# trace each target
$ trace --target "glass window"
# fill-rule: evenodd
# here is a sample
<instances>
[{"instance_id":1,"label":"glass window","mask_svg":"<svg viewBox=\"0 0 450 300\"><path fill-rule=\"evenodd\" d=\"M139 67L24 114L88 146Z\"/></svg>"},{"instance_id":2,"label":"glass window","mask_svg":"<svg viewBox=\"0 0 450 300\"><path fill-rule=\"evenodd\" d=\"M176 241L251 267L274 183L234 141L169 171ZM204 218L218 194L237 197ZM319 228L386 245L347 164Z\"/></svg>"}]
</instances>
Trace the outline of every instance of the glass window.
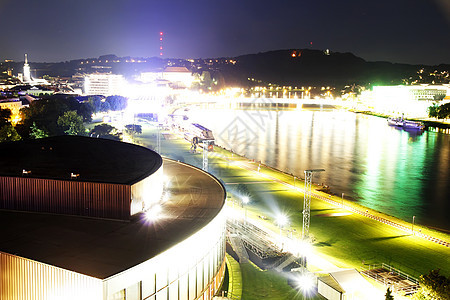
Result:
<instances>
[{"instance_id":1,"label":"glass window","mask_svg":"<svg viewBox=\"0 0 450 300\"><path fill-rule=\"evenodd\" d=\"M200 295L200 294L203 289L203 261L202 261L198 263L197 268L197 294Z\"/></svg>"},{"instance_id":2,"label":"glass window","mask_svg":"<svg viewBox=\"0 0 450 300\"><path fill-rule=\"evenodd\" d=\"M191 300L195 299L197 295L196 290L196 268L192 268L189 273L189 300Z\"/></svg>"},{"instance_id":3,"label":"glass window","mask_svg":"<svg viewBox=\"0 0 450 300\"><path fill-rule=\"evenodd\" d=\"M175 281L175 282L169 285L169 300L178 300L179 298L179 290L178 281Z\"/></svg>"},{"instance_id":4,"label":"glass window","mask_svg":"<svg viewBox=\"0 0 450 300\"><path fill-rule=\"evenodd\" d=\"M147 297L154 294L156 291L156 280L155 275L154 273L149 276L146 277L142 282L142 292L143 298Z\"/></svg>"},{"instance_id":5,"label":"glass window","mask_svg":"<svg viewBox=\"0 0 450 300\"><path fill-rule=\"evenodd\" d=\"M168 271L166 267L164 266L162 266L161 270L158 270L156 274L156 290L158 291L163 288L168 286Z\"/></svg>"},{"instance_id":6,"label":"glass window","mask_svg":"<svg viewBox=\"0 0 450 300\"><path fill-rule=\"evenodd\" d=\"M125 289L124 289L122 290L121 290L117 292L112 295L111 295L110 299L113 300L123 300L127 299L125 297Z\"/></svg>"},{"instance_id":7,"label":"glass window","mask_svg":"<svg viewBox=\"0 0 450 300\"><path fill-rule=\"evenodd\" d=\"M158 293L156 295L156 300L167 300L167 296L168 288L165 288L165 289L158 291Z\"/></svg>"},{"instance_id":8,"label":"glass window","mask_svg":"<svg viewBox=\"0 0 450 300\"><path fill-rule=\"evenodd\" d=\"M126 295L126 300L141 300L141 282L139 282L135 284L130 286L125 289Z\"/></svg>"},{"instance_id":9,"label":"glass window","mask_svg":"<svg viewBox=\"0 0 450 300\"><path fill-rule=\"evenodd\" d=\"M180 278L179 281L179 293L180 299L188 299L188 285L189 287L188 275L186 274Z\"/></svg>"}]
</instances>

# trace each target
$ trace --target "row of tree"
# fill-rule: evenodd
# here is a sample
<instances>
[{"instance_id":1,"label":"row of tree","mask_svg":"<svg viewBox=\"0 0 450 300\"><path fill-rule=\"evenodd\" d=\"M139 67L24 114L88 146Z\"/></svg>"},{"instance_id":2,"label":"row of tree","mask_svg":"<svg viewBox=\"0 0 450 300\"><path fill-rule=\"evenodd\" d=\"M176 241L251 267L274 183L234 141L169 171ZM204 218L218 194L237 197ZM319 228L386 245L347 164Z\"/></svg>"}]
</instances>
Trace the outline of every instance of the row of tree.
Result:
<instances>
[{"instance_id":1,"label":"row of tree","mask_svg":"<svg viewBox=\"0 0 450 300\"><path fill-rule=\"evenodd\" d=\"M34 101L27 107L22 108L20 112L21 120L15 127L10 123L11 115L11 111L7 109L0 109L0 142L32 138L33 139L59 135L82 135L93 134L100 136L98 132L105 133L106 137L112 137L113 126L94 128L93 132L87 132L84 123L91 121L93 113L125 109L127 105L127 98L119 96L112 96L105 98L98 96L89 97L82 102L71 96L63 95L53 95Z\"/></svg>"},{"instance_id":2,"label":"row of tree","mask_svg":"<svg viewBox=\"0 0 450 300\"><path fill-rule=\"evenodd\" d=\"M428 116L432 118L442 119L446 119L450 118L450 103L442 104L444 105L439 105L435 103L435 104L429 107L428 108Z\"/></svg>"}]
</instances>

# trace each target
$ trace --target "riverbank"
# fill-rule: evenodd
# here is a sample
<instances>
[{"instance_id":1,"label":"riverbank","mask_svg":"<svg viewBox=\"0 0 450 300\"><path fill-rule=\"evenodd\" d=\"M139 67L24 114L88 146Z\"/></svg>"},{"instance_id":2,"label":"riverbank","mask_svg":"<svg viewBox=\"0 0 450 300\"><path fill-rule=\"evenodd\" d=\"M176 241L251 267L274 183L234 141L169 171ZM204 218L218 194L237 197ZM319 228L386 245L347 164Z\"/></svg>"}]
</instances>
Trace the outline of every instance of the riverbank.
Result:
<instances>
[{"instance_id":1,"label":"riverbank","mask_svg":"<svg viewBox=\"0 0 450 300\"><path fill-rule=\"evenodd\" d=\"M449 133L450 125L450 119L442 120L438 120L431 118L418 118L420 119L413 118L408 120L422 122L425 126L426 130L429 130L437 132ZM388 118L393 117L392 115L388 115L379 113L377 113L370 111L361 111L350 109L348 110L355 113L360 113L384 118Z\"/></svg>"},{"instance_id":2,"label":"riverbank","mask_svg":"<svg viewBox=\"0 0 450 300\"><path fill-rule=\"evenodd\" d=\"M427 272L431 269L440 268L443 275L450 275L450 248L438 244L407 232L350 210L350 207L365 211L371 215L400 224L404 227L414 229L415 233L421 232L446 241L450 240L448 235L417 224L412 228L412 224L364 207L345 199L342 208L313 196L311 203L311 220L310 231L314 239L314 249L339 267L354 267L360 269L369 264L386 263L416 277ZM209 154L209 170L225 184L228 192L233 194L246 193L252 199L246 209L249 217L260 219L264 215L265 221L276 230L275 218L278 213L284 212L289 217L290 225L284 232L299 236L302 227L303 182L289 175L256 163L223 149L217 148L215 152ZM161 143L162 154L175 159L201 167L203 160L203 153L190 153L190 144L175 134L165 131ZM149 127L144 127L142 135L135 138L137 142L151 148L156 145L156 131ZM338 203L343 199L318 191L321 186L314 186L315 192ZM239 201L238 197L233 197L234 201ZM276 178L280 181L274 181L271 177Z\"/></svg>"}]
</instances>

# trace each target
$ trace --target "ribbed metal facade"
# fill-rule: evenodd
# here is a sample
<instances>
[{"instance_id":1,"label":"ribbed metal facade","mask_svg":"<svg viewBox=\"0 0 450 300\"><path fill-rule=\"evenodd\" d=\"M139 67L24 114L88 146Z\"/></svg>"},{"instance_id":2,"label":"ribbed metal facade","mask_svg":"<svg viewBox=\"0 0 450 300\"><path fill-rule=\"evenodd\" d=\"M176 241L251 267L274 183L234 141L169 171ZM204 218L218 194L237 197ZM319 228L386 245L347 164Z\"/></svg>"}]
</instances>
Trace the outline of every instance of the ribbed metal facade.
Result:
<instances>
[{"instance_id":1,"label":"ribbed metal facade","mask_svg":"<svg viewBox=\"0 0 450 300\"><path fill-rule=\"evenodd\" d=\"M0 209L5 209L75 215L115 219L128 220L130 215L131 193L131 186L118 184L71 181L18 177L0 177Z\"/></svg>"},{"instance_id":2,"label":"ribbed metal facade","mask_svg":"<svg viewBox=\"0 0 450 300\"><path fill-rule=\"evenodd\" d=\"M5 300L55 300L59 299L70 300L80 299L87 300L101 300L103 291L102 288L102 280L91 277L20 257L0 252L0 299Z\"/></svg>"}]
</instances>

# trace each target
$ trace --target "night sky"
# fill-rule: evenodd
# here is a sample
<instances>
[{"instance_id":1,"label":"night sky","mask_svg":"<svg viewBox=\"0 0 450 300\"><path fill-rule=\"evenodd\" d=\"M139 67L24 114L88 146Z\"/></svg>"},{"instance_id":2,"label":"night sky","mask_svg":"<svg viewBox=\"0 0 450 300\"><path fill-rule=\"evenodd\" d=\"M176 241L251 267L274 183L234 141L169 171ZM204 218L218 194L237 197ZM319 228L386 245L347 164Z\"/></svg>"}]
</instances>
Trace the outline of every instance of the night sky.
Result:
<instances>
[{"instance_id":1,"label":"night sky","mask_svg":"<svg viewBox=\"0 0 450 300\"><path fill-rule=\"evenodd\" d=\"M54 62L112 54L120 56L150 57L159 55L159 32L164 31L164 58L198 58L227 57L283 49L299 48L328 49L339 52L351 52L369 61L386 61L419 64L431 64L450 63L450 0L350 0L346 1L326 0L295 1L285 0L270 1L264 0L189 0L0 0L0 13L1 35L0 60L11 59L22 61L24 53L28 53L30 62Z\"/></svg>"}]
</instances>

